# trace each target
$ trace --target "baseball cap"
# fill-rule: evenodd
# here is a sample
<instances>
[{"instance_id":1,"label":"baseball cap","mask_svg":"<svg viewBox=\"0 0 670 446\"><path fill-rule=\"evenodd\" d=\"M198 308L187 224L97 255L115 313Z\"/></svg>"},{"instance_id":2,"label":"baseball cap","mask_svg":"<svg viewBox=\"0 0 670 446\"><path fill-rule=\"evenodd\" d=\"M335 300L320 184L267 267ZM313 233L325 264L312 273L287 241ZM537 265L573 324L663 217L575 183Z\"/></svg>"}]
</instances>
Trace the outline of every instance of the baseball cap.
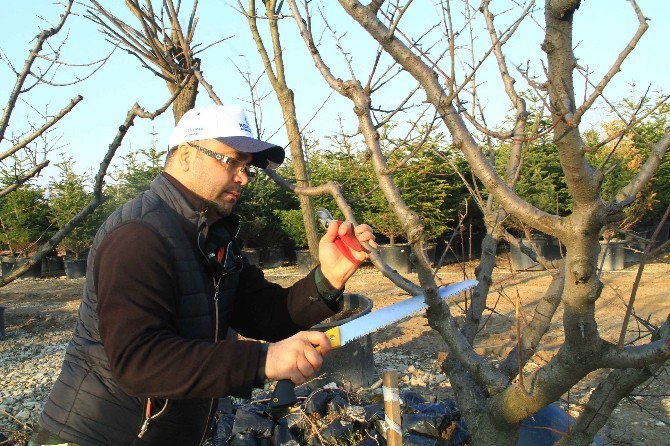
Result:
<instances>
[{"instance_id":1,"label":"baseball cap","mask_svg":"<svg viewBox=\"0 0 670 446\"><path fill-rule=\"evenodd\" d=\"M285 153L282 147L254 138L244 112L240 107L232 105L212 105L190 109L183 115L172 132L169 141L169 149L184 143L198 140L215 139L240 152L249 153L253 156L252 165L262 168L276 168L284 161Z\"/></svg>"}]
</instances>

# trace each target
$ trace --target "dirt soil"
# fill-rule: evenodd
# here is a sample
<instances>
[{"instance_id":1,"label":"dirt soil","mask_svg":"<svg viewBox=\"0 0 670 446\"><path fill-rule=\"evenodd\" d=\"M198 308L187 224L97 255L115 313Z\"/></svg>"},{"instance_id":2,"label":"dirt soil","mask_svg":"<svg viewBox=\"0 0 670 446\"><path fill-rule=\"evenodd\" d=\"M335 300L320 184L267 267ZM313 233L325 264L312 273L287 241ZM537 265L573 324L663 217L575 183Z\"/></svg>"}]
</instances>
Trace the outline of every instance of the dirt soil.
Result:
<instances>
[{"instance_id":1,"label":"dirt soil","mask_svg":"<svg viewBox=\"0 0 670 446\"><path fill-rule=\"evenodd\" d=\"M40 413L41 403L58 373L63 350L76 316L84 280L44 279L17 281L0 289L0 306L6 307L6 339L0 342L0 432L29 428L31 421ZM401 390L408 388L439 398L452 397L449 380L439 368L446 346L438 334L429 328L423 315L405 320L373 335L373 347L377 377L383 369L394 368L401 373ZM476 351L494 360L504 356L515 344L515 323L514 300L519 292L522 306L522 319L529 318L536 303L550 282L550 273L545 271L512 273L505 266L495 270L493 285L488 304L495 312L485 311L486 323L477 338ZM666 445L670 436L670 377L667 366L657 377L641 386L629 397L620 403L603 431L604 444ZM632 266L622 271L606 272L602 277L605 287L597 305L597 317L601 334L605 339L616 342L637 267ZM670 310L670 266L666 264L651 264L646 267L635 305L636 314L657 326L666 318ZM374 310L409 297L371 267L364 267L347 283L347 291L371 297L374 304ZM541 348L525 368L526 374L542 365L555 354L562 341L562 308L558 309L550 330L544 338ZM563 397L560 405L575 417L580 413L581 407L606 371L599 371L589 375ZM473 265L453 265L442 269L438 277L445 284L473 276ZM283 285L289 285L300 277L295 267L283 267L265 270L267 278ZM632 319L628 336L632 340L643 327ZM462 317L465 303L461 300L452 305L453 314ZM407 277L417 282L415 273ZM18 414L20 408L25 408L25 413Z\"/></svg>"}]
</instances>

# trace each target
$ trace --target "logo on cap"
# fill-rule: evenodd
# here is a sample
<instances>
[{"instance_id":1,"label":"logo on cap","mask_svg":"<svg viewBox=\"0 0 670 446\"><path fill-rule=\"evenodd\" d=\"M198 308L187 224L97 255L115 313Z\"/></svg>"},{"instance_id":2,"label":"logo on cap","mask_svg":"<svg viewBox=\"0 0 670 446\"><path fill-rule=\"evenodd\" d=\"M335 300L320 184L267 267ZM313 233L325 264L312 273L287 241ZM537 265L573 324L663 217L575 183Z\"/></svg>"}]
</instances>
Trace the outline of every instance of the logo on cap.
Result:
<instances>
[{"instance_id":1,"label":"logo on cap","mask_svg":"<svg viewBox=\"0 0 670 446\"><path fill-rule=\"evenodd\" d=\"M251 133L251 129L249 125L245 122L241 122L240 124L239 122L239 126L241 130L246 132Z\"/></svg>"}]
</instances>

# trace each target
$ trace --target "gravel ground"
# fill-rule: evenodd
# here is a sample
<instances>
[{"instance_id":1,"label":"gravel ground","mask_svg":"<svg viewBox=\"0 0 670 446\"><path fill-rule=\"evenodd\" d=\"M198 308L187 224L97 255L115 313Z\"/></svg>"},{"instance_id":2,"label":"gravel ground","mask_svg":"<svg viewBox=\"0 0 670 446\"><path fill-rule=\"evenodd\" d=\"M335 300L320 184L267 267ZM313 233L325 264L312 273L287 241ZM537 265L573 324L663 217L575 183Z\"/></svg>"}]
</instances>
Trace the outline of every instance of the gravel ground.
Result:
<instances>
[{"instance_id":1,"label":"gravel ground","mask_svg":"<svg viewBox=\"0 0 670 446\"><path fill-rule=\"evenodd\" d=\"M38 418L44 401L60 369L65 347L70 338L84 280L45 279L18 281L0 289L0 305L6 306L6 339L0 341L0 435L23 433L25 438ZM373 336L375 375L379 377L384 369L392 368L400 371L400 390L410 388L440 399L452 396L449 380L438 368L445 351L442 339L427 326L425 318L419 316L405 320ZM669 444L670 382L667 368L650 384L637 389L631 397L621 402L605 428L608 444L637 446ZM605 291L599 303L599 326L604 336L613 336L621 319L622 303L634 276L634 269L604 277ZM670 267L663 265L650 265L635 307L639 315L656 314L655 324L668 313L667 291L670 287ZM496 310L501 316L493 318L482 331L476 346L478 352L492 358L507 351L515 342L510 330L513 318L513 304L503 299ZM372 299L376 309L405 298L405 294L371 268L363 268L348 284L348 291L364 294ZM548 273L526 273L510 278L499 272L496 280L505 280L510 286L518 288L528 301L523 304L529 312L535 300L547 286L549 279ZM575 417L594 388L594 382L605 372L594 372L572 389L569 406L565 401L562 406ZM526 372L542 365L556 350L562 339L561 320L557 317L550 332L545 336L543 348L528 364ZM266 274L272 280L287 286L299 277L294 267L267 270ZM440 276L446 282L462 280L462 271L449 270ZM452 309L457 318L462 313L455 305Z\"/></svg>"}]
</instances>

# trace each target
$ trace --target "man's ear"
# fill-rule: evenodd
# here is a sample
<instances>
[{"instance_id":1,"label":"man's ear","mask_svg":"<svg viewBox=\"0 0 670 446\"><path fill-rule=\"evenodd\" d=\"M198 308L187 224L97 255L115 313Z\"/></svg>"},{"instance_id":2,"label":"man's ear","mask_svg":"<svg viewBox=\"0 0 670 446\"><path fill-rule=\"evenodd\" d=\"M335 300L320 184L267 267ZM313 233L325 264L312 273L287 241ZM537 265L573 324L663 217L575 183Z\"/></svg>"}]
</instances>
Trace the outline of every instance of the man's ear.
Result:
<instances>
[{"instance_id":1,"label":"man's ear","mask_svg":"<svg viewBox=\"0 0 670 446\"><path fill-rule=\"evenodd\" d=\"M186 172L190 169L193 159L195 155L195 150L189 145L185 143L181 143L178 147L175 154L176 167L181 171Z\"/></svg>"}]
</instances>

